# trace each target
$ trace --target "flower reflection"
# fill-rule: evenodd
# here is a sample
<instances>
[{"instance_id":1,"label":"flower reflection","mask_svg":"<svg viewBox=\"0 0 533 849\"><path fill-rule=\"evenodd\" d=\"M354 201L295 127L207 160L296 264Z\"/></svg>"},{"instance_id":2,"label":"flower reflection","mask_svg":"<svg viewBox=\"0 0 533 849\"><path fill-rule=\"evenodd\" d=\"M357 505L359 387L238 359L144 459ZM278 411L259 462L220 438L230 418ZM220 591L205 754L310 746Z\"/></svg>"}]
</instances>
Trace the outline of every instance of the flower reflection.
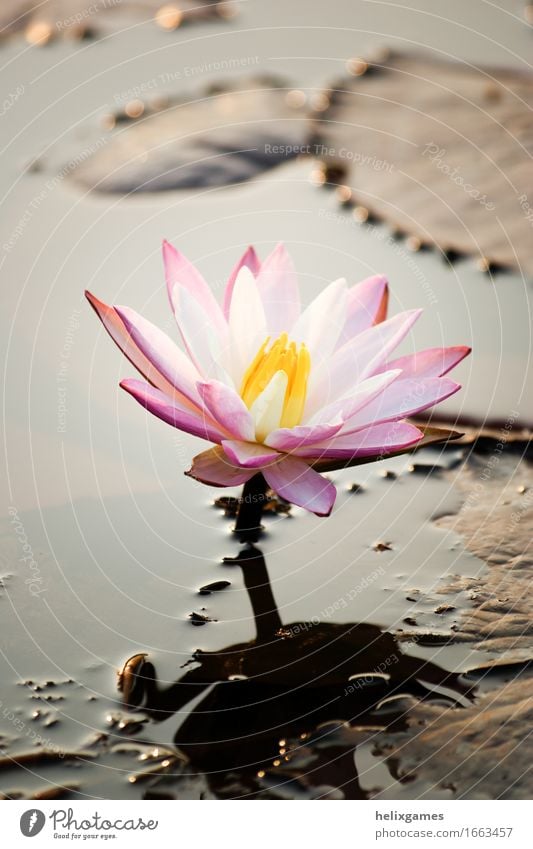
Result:
<instances>
[{"instance_id":1,"label":"flower reflection","mask_svg":"<svg viewBox=\"0 0 533 849\"><path fill-rule=\"evenodd\" d=\"M283 623L277 608L263 555L255 545L248 543L232 562L240 566L253 611L256 635L252 641L233 644L219 651L195 651L182 676L167 688L159 686L155 666L145 655L137 655L126 663L121 682L124 703L131 709L141 709L155 722L161 722L176 714L186 715L174 735L176 750L187 758L191 769L205 773L213 792L223 795L229 793L230 775L238 776L240 792L264 794L266 784L294 783L296 787L341 787L345 799L363 797L353 752L381 731L406 727L408 711L413 700L443 700L453 705L463 705L472 697L471 688L456 675L431 662L405 654L395 636L370 623ZM168 776L157 779L160 784L172 778Z\"/></svg>"}]
</instances>

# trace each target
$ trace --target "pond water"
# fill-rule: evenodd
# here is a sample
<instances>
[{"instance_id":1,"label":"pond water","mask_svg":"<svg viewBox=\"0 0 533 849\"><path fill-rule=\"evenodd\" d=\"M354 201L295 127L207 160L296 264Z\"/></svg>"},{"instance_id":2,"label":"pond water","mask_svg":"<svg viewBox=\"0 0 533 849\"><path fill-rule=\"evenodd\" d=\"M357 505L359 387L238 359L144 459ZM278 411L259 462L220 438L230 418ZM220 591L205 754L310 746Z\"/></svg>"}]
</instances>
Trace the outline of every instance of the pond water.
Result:
<instances>
[{"instance_id":1,"label":"pond water","mask_svg":"<svg viewBox=\"0 0 533 849\"><path fill-rule=\"evenodd\" d=\"M531 426L530 283L517 275L483 276L468 259L449 266L433 253L411 253L381 225L358 226L333 196L313 185L311 160L291 160L236 186L128 195L90 193L70 179L65 164L106 144L105 116L123 108L138 88L172 96L200 96L209 84L253 74L274 74L311 98L342 73L346 60L382 43L426 45L466 60L523 66L531 52L531 33L520 17L521 7L482 14L481 4L450 3L445 18L394 3L351 4L263 3L249 0L233 20L192 24L171 34L137 22L94 42L56 41L41 50L16 37L0 47L5 95L21 90L6 114L2 182L2 346L4 370L4 519L1 526L0 791L9 797L56 793L84 798L169 797L359 798L383 793L387 798L421 797L430 784L403 782L376 748L376 737L407 728L411 709L422 701L467 710L506 681L507 668L465 678L467 671L490 668L498 653L451 638L456 623L473 604L468 592L439 594L449 576L483 576L488 565L469 550L463 536L435 525L437 518L459 512L466 495L455 486L455 475L468 458L468 446L452 446L332 474L339 491L337 507L327 522L293 509L264 517L264 531L252 546L238 541L215 497L239 492L214 491L183 476L201 443L145 415L117 386L133 370L105 336L83 296L85 287L111 303L127 303L171 333L160 256L160 240L166 236L198 264L219 295L237 253L253 242L263 256L281 239L293 254L306 301L341 274L350 282L381 271L391 279L391 312L422 305L426 310L409 345L472 344L475 353L456 370L464 389L442 406L446 419L508 427ZM137 654L144 654L129 677L134 692L118 692L116 671ZM201 595L198 588L216 581L230 582L224 589Z\"/></svg>"}]
</instances>

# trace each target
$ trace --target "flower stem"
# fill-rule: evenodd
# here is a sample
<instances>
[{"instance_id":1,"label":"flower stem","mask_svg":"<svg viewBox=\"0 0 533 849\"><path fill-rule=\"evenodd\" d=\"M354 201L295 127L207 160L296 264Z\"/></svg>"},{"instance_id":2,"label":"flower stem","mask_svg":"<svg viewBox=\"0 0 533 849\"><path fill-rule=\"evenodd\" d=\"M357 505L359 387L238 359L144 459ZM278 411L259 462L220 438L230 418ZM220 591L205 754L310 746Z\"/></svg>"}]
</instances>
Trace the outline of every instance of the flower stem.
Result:
<instances>
[{"instance_id":1,"label":"flower stem","mask_svg":"<svg viewBox=\"0 0 533 849\"><path fill-rule=\"evenodd\" d=\"M268 486L266 481L262 474L258 473L248 480L244 485L240 500L234 532L239 535L245 541L253 542L259 538L262 529L261 522L262 513L266 500L266 494Z\"/></svg>"},{"instance_id":2,"label":"flower stem","mask_svg":"<svg viewBox=\"0 0 533 849\"><path fill-rule=\"evenodd\" d=\"M244 582L252 607L256 629L256 637L258 641L271 641L282 627L282 621L277 607L263 554L259 549L252 545L239 554L235 561L241 566Z\"/></svg>"}]
</instances>

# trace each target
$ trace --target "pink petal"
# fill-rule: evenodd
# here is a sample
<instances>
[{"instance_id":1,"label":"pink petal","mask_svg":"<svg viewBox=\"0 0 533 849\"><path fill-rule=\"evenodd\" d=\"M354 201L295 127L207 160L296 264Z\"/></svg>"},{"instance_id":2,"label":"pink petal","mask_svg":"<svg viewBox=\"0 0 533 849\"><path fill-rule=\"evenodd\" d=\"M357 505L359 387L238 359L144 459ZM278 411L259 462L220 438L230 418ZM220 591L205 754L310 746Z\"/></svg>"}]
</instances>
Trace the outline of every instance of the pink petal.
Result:
<instances>
[{"instance_id":1,"label":"pink petal","mask_svg":"<svg viewBox=\"0 0 533 849\"><path fill-rule=\"evenodd\" d=\"M292 456L288 456L279 462L264 469L263 474L271 488L288 501L320 516L327 516L331 512L336 496L336 490L334 485L308 466L305 462Z\"/></svg>"},{"instance_id":2,"label":"pink petal","mask_svg":"<svg viewBox=\"0 0 533 849\"><path fill-rule=\"evenodd\" d=\"M403 369L404 377L415 377L423 378L440 377L446 374L467 356L471 352L471 348L467 346L454 346L450 347L433 348L398 358L386 364L382 369L397 368Z\"/></svg>"},{"instance_id":3,"label":"pink petal","mask_svg":"<svg viewBox=\"0 0 533 849\"><path fill-rule=\"evenodd\" d=\"M303 457L309 460L329 459L349 459L353 457L363 457L374 456L378 458L415 444L423 438L423 432L409 423L396 421L373 426L349 435L338 436L315 446L301 449L296 452L299 457Z\"/></svg>"},{"instance_id":4,"label":"pink petal","mask_svg":"<svg viewBox=\"0 0 533 849\"><path fill-rule=\"evenodd\" d=\"M351 433L356 430L368 427L373 424L406 418L443 401L460 389L460 385L446 378L430 378L426 379L412 378L395 380L393 385L346 421L343 433Z\"/></svg>"},{"instance_id":5,"label":"pink petal","mask_svg":"<svg viewBox=\"0 0 533 849\"><path fill-rule=\"evenodd\" d=\"M192 467L185 474L208 485L223 487L228 486L237 486L243 484L257 472L253 469L245 469L234 466L229 462L221 447L217 446L194 457Z\"/></svg>"},{"instance_id":6,"label":"pink petal","mask_svg":"<svg viewBox=\"0 0 533 849\"><path fill-rule=\"evenodd\" d=\"M254 249L251 245L236 264L231 272L225 289L223 303L223 312L227 321L229 318L230 307L234 284L239 272L242 267L247 267L252 273L255 278L258 275L261 265L260 261Z\"/></svg>"},{"instance_id":7,"label":"pink petal","mask_svg":"<svg viewBox=\"0 0 533 849\"><path fill-rule=\"evenodd\" d=\"M163 240L163 259L168 293L171 305L175 312L177 308L177 294L180 288L184 287L196 300L208 315L215 331L222 337L227 332L226 323L220 307L207 283L201 274L189 260L170 243Z\"/></svg>"},{"instance_id":8,"label":"pink petal","mask_svg":"<svg viewBox=\"0 0 533 849\"><path fill-rule=\"evenodd\" d=\"M225 453L229 459L234 465L246 468L257 469L261 468L276 461L280 456L278 452L274 450L270 450L263 445L258 443L228 440L225 440L221 443Z\"/></svg>"},{"instance_id":9,"label":"pink petal","mask_svg":"<svg viewBox=\"0 0 533 849\"><path fill-rule=\"evenodd\" d=\"M364 280L352 288L348 292L347 317L343 332L339 344L344 344L356 335L372 326L385 320L387 311L388 299L388 286L387 279L381 275L375 275Z\"/></svg>"},{"instance_id":10,"label":"pink petal","mask_svg":"<svg viewBox=\"0 0 533 849\"><path fill-rule=\"evenodd\" d=\"M222 340L214 330L211 321L210 315L204 310L199 302L183 287L179 287L179 291L175 293L176 310L175 315L178 326L188 353L201 375L205 378L229 380L226 371L226 364L229 358L229 352L226 341Z\"/></svg>"},{"instance_id":11,"label":"pink petal","mask_svg":"<svg viewBox=\"0 0 533 849\"><path fill-rule=\"evenodd\" d=\"M185 432L219 444L227 435L212 419L200 411L195 412L187 408L180 406L178 402L148 384L135 379L128 379L121 381L120 386L131 395L152 414L174 427Z\"/></svg>"},{"instance_id":12,"label":"pink petal","mask_svg":"<svg viewBox=\"0 0 533 849\"><path fill-rule=\"evenodd\" d=\"M306 417L314 414L319 407L327 400L331 402L348 394L355 385L378 371L389 354L404 338L423 310L413 310L396 315L390 319L364 331L335 352L328 362L312 373L305 413Z\"/></svg>"},{"instance_id":13,"label":"pink petal","mask_svg":"<svg viewBox=\"0 0 533 849\"><path fill-rule=\"evenodd\" d=\"M344 420L349 418L380 394L395 380L402 374L400 368L375 375L356 385L350 394L317 411L309 420L308 424L314 424L330 421L340 415Z\"/></svg>"},{"instance_id":14,"label":"pink petal","mask_svg":"<svg viewBox=\"0 0 533 849\"><path fill-rule=\"evenodd\" d=\"M257 284L263 303L267 320L268 333L277 337L283 331L289 332L299 316L300 310L300 300L297 276L291 259L284 245L280 243L263 262L257 278Z\"/></svg>"},{"instance_id":15,"label":"pink petal","mask_svg":"<svg viewBox=\"0 0 533 849\"><path fill-rule=\"evenodd\" d=\"M156 369L154 365L137 346L127 330L123 322L114 309L98 299L87 290L85 295L111 337L120 349L140 373L152 384L173 397L176 393L174 386Z\"/></svg>"},{"instance_id":16,"label":"pink petal","mask_svg":"<svg viewBox=\"0 0 533 849\"><path fill-rule=\"evenodd\" d=\"M242 400L235 390L220 381L198 382L198 389L202 400L214 419L230 434L240 440L255 442L255 427L251 414Z\"/></svg>"},{"instance_id":17,"label":"pink petal","mask_svg":"<svg viewBox=\"0 0 533 849\"><path fill-rule=\"evenodd\" d=\"M309 350L314 369L321 362L329 357L335 348L340 334L345 324L346 316L347 289L345 280L340 278L327 286L320 293L302 313L291 330L291 338L298 342L304 342Z\"/></svg>"},{"instance_id":18,"label":"pink petal","mask_svg":"<svg viewBox=\"0 0 533 849\"><path fill-rule=\"evenodd\" d=\"M312 426L298 426L291 428L280 428L271 432L265 442L265 444L283 452L289 452L300 447L320 442L333 436L340 431L343 425L343 420L338 420L337 422L329 424L319 424Z\"/></svg>"},{"instance_id":19,"label":"pink petal","mask_svg":"<svg viewBox=\"0 0 533 849\"><path fill-rule=\"evenodd\" d=\"M190 360L175 344L169 337L153 324L128 307L115 306L115 310L122 320L128 332L139 349L173 387L197 405L202 404L195 384L200 378L199 373Z\"/></svg>"}]
</instances>

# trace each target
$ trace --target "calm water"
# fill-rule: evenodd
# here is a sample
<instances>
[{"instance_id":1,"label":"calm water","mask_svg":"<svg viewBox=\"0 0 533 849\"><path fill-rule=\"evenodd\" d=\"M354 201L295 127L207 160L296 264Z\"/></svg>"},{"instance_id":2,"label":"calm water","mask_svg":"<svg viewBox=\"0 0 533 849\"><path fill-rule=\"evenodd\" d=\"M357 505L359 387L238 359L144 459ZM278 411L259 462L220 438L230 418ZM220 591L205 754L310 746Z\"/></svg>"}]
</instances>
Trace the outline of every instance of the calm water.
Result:
<instances>
[{"instance_id":1,"label":"calm water","mask_svg":"<svg viewBox=\"0 0 533 849\"><path fill-rule=\"evenodd\" d=\"M302 2L261 4L250 0L236 20L165 34L146 23L94 43L56 43L40 51L15 40L1 48L4 94L25 88L4 119L2 274L5 468L1 558L1 746L8 755L34 752L37 743L51 752L87 750L87 760L50 757L49 762L1 763L0 792L30 794L57 783L85 796L117 798L146 793L148 782L128 780L147 763L158 764L176 743L194 767L171 762L172 777L148 792L183 796L242 796L259 792L306 798L340 792L357 797L380 787L392 798L424 792L419 786L401 786L372 751L375 729L405 722L405 702L376 707L398 687L408 701L426 694L468 705L460 673L492 660L490 655L458 645L426 646L402 633L448 631L451 620L435 614L436 589L447 574L477 575L485 565L467 552L460 537L435 527L432 519L461 507L452 474L462 450L424 452L416 462L451 468L447 473L412 473L409 457L335 474L340 496L332 518L323 522L298 510L269 518L250 563L223 561L243 551L210 490L182 476L201 444L146 416L116 386L132 370L104 335L82 296L86 286L109 302L130 304L170 332L159 250L163 235L176 243L199 265L218 291L239 250L252 241L264 255L280 238L288 243L302 277L304 297L310 298L329 280L344 274L352 281L380 270L391 277L392 311L421 305L427 309L413 338L418 347L469 342L476 353L457 371L466 388L445 405L447 416L484 421L533 420L532 398L525 395L530 343L529 283L511 275L490 280L466 260L449 269L434 254L407 254L383 228L357 228L329 195L310 184L310 161L291 162L247 184L222 190L133 197L87 195L56 175L65 162L106 135L98 119L124 102L124 92L152 79L168 94L201 91L209 82L237 74L197 68L229 57L247 58L254 72L276 73L312 93L343 72L344 60L382 42L415 46L420 42L470 60L523 65L531 50L531 33L521 19L480 4L452 3L445 13L457 23L388 4L329 3L328 11ZM117 692L116 670L139 651L149 655L136 695L145 699L137 711L126 711ZM361 716L356 730L315 730L321 723ZM231 583L224 591L198 596L198 587L222 579ZM363 684L344 694L350 675L364 675ZM188 618L193 611L214 620L197 627ZM453 620L471 602L458 596ZM422 662L429 661L430 679L419 678ZM26 168L38 156L42 167L29 172Z\"/></svg>"}]
</instances>

